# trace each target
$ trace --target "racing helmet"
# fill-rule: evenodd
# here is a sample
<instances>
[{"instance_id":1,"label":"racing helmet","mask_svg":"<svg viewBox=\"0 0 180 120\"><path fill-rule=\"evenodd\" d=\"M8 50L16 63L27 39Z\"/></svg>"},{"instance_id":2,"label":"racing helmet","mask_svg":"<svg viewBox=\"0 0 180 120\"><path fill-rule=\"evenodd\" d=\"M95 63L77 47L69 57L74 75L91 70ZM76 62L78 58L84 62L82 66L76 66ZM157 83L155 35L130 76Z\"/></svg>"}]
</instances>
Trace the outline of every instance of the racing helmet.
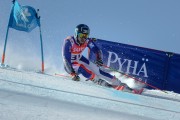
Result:
<instances>
[{"instance_id":1,"label":"racing helmet","mask_svg":"<svg viewBox=\"0 0 180 120\"><path fill-rule=\"evenodd\" d=\"M78 25L77 25L75 29L75 35L74 36L77 40L77 37L86 38L88 38L90 33L90 30L88 26L84 24L80 24Z\"/></svg>"}]
</instances>

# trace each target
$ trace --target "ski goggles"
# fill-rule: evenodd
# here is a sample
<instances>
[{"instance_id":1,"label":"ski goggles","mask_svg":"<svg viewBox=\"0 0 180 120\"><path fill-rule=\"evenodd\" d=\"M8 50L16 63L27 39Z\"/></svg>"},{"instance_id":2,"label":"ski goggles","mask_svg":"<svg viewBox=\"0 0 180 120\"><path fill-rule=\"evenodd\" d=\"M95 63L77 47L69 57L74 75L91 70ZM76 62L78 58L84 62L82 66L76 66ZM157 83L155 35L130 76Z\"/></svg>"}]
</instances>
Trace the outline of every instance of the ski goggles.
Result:
<instances>
[{"instance_id":1,"label":"ski goggles","mask_svg":"<svg viewBox=\"0 0 180 120\"><path fill-rule=\"evenodd\" d=\"M83 38L88 38L89 35L84 33L80 33L79 32L78 37Z\"/></svg>"}]
</instances>

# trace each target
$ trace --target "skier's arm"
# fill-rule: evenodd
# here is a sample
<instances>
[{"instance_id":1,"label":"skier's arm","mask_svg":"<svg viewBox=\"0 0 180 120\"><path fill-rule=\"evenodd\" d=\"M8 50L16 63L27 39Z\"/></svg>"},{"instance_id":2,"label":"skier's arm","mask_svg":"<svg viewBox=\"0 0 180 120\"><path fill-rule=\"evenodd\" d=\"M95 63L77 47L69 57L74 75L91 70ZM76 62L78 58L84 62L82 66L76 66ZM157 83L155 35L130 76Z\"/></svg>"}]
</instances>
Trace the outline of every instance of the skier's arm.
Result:
<instances>
[{"instance_id":1,"label":"skier's arm","mask_svg":"<svg viewBox=\"0 0 180 120\"><path fill-rule=\"evenodd\" d=\"M88 44L88 48L93 52L94 52L96 56L96 60L97 64L100 64L98 65L103 64L102 58L102 54L101 50L97 47L93 40L93 38L91 38Z\"/></svg>"},{"instance_id":2,"label":"skier's arm","mask_svg":"<svg viewBox=\"0 0 180 120\"><path fill-rule=\"evenodd\" d=\"M63 61L65 66L66 71L70 74L71 74L71 75L75 73L71 63L71 46L72 48L70 41L69 40L65 40L62 51L63 53L62 52L63 57Z\"/></svg>"}]
</instances>

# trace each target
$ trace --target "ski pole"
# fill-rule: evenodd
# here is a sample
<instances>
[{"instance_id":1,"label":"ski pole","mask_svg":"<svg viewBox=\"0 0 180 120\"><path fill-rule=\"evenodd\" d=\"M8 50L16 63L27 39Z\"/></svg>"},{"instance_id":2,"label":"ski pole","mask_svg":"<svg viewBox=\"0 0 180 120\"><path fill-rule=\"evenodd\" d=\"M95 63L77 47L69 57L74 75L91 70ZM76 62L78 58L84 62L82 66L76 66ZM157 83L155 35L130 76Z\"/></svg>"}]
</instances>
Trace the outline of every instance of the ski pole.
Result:
<instances>
[{"instance_id":1,"label":"ski pole","mask_svg":"<svg viewBox=\"0 0 180 120\"><path fill-rule=\"evenodd\" d=\"M72 77L68 75L58 74L60 73L55 73L56 77L57 76L68 78L72 78ZM90 79L89 78L84 81L89 81Z\"/></svg>"},{"instance_id":2,"label":"ski pole","mask_svg":"<svg viewBox=\"0 0 180 120\"><path fill-rule=\"evenodd\" d=\"M66 75L55 73L56 77L57 76L68 78L73 78L71 76L67 75Z\"/></svg>"},{"instance_id":3,"label":"ski pole","mask_svg":"<svg viewBox=\"0 0 180 120\"><path fill-rule=\"evenodd\" d=\"M102 65L102 66L116 72L120 73L129 78L131 78L139 82L144 84L153 88L161 91L165 93L167 93L167 92L158 88L154 86L149 84L142 81L137 78L133 77L129 75L116 70L113 68L107 66L103 64Z\"/></svg>"}]
</instances>

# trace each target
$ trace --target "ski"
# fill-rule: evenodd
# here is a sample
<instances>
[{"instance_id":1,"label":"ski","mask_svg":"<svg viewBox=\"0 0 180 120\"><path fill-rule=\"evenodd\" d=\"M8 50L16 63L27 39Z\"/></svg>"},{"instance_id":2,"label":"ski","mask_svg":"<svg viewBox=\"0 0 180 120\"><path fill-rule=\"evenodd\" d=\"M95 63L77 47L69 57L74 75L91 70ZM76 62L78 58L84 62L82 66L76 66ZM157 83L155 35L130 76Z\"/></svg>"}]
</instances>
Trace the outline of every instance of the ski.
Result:
<instances>
[{"instance_id":1,"label":"ski","mask_svg":"<svg viewBox=\"0 0 180 120\"><path fill-rule=\"evenodd\" d=\"M143 87L142 89L138 90L134 89L132 92L132 93L137 94L142 94L142 93L144 89Z\"/></svg>"}]
</instances>

